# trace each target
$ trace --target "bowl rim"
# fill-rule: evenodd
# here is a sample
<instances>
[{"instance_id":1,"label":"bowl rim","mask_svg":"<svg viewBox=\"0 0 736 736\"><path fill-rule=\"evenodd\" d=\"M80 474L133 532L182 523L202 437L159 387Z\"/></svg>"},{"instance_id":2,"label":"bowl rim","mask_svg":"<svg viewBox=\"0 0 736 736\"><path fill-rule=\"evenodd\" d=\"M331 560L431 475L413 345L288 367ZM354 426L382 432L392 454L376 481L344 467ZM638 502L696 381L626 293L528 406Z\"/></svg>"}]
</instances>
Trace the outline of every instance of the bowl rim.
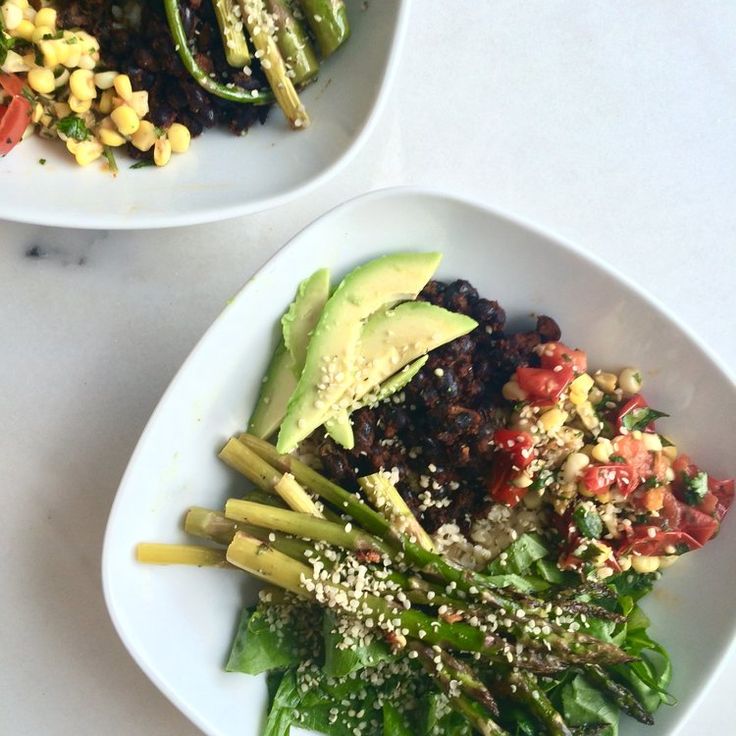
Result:
<instances>
[{"instance_id":1,"label":"bowl rim","mask_svg":"<svg viewBox=\"0 0 736 736\"><path fill-rule=\"evenodd\" d=\"M373 131L386 106L397 72L407 33L411 0L393 0L398 6L392 41L377 94L369 113L357 129L352 140L342 154L316 175L277 194L258 197L239 204L227 205L200 211L194 210L173 215L169 213L159 214L127 215L123 212L106 215L93 215L78 221L76 212L66 214L60 211L48 217L33 217L28 209L17 214L11 210L4 210L0 204L0 221L5 220L16 223L47 227L61 227L85 230L133 231L140 230L154 230L204 224L232 219L269 210L308 194L344 170L355 157Z\"/></svg>"},{"instance_id":2,"label":"bowl rim","mask_svg":"<svg viewBox=\"0 0 736 736\"><path fill-rule=\"evenodd\" d=\"M451 194L439 188L406 185L375 189L355 196L331 208L299 230L250 276L215 319L211 322L177 370L152 412L138 440L119 484L110 511L105 531L100 569L103 594L107 610L116 632L133 660L160 691L192 722L206 733L210 733L208 724L197 709L193 708L154 671L131 643L127 632L118 617L113 600L110 569L114 552L111 548L109 532L121 498L120 491L126 484L143 449L144 441L151 432L170 394L174 391L187 367L203 349L204 338L228 310L230 304L241 295L253 279L275 264L306 231L341 212L384 199L401 199L407 197L419 197L428 201L437 200L470 207L525 230L536 237L543 239L600 269L615 280L638 295L666 320L674 324L709 360L715 369L736 389L736 374L716 352L701 340L689 326L681 323L663 303L628 276L619 271L596 254L591 253L556 233L522 217L491 206L479 198ZM699 685L697 693L688 706L680 709L678 719L674 726L676 733L702 703L706 694L723 670L730 653L736 651L736 619L731 628L729 644L723 649L717 662Z\"/></svg>"}]
</instances>

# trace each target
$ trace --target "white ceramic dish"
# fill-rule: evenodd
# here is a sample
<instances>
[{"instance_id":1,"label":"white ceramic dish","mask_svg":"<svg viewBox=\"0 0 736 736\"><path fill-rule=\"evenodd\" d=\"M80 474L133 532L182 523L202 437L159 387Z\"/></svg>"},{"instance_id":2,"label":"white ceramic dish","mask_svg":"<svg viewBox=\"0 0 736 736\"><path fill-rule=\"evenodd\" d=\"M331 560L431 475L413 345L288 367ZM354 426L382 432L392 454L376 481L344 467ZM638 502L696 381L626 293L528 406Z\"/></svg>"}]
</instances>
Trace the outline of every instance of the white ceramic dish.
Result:
<instances>
[{"instance_id":1,"label":"white ceramic dish","mask_svg":"<svg viewBox=\"0 0 736 736\"><path fill-rule=\"evenodd\" d=\"M338 207L307 228L269 262L230 303L185 362L154 413L131 460L112 509L104 545L103 576L105 595L114 624L133 657L158 687L205 732L214 736L259 735L266 691L262 679L226 673L222 669L239 609L256 588L246 576L231 571L148 567L134 563L133 548L138 541L182 541L179 527L183 512L190 505L220 506L240 481L214 457L224 440L244 426L272 347L275 325L299 280L319 266L329 266L337 276L375 255L401 249L437 249L445 252L439 278L469 277L483 295L499 299L514 321L523 321L530 312L546 312L559 320L566 341L587 348L593 366L641 365L647 380L646 394L652 403L671 412L666 428L710 471L723 477L733 472L727 439L736 435L736 387L709 352L636 287L578 250L482 207L431 193L405 189L376 192ZM676 671L672 688L680 703L676 709L662 708L652 729L623 718L622 736L673 734L718 667L719 660L736 632L736 588L728 583L727 572L736 560L736 526L729 517L719 539L669 570L645 605L654 622L653 632L671 652Z\"/></svg>"},{"instance_id":2,"label":"white ceramic dish","mask_svg":"<svg viewBox=\"0 0 736 736\"><path fill-rule=\"evenodd\" d=\"M0 219L76 228L125 229L171 227L224 219L267 209L304 193L337 172L355 154L377 118L398 61L408 18L409 0L367 3L364 9L362 0L346 0L353 34L346 47L324 65L318 82L303 92L303 100L314 122L308 130L296 132L289 130L279 109L273 109L265 126L256 126L243 138L213 129L194 141L188 154L175 157L165 169L146 168L129 171L130 160L122 159L120 176L113 178L94 164L81 170L61 146L33 137L0 161L0 178L14 181L14 187L5 187L0 203ZM42 157L48 162L42 167L38 163Z\"/></svg>"}]
</instances>

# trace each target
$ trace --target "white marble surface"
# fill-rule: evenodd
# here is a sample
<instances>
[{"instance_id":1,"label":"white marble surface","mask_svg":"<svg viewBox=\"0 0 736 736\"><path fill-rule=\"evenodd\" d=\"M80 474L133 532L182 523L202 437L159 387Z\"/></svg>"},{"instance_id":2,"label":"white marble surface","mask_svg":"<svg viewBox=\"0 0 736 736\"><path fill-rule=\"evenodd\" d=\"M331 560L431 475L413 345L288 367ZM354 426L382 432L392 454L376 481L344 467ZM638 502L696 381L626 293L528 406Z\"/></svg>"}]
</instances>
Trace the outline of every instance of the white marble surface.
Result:
<instances>
[{"instance_id":1,"label":"white marble surface","mask_svg":"<svg viewBox=\"0 0 736 736\"><path fill-rule=\"evenodd\" d=\"M114 233L52 230L0 222L0 450L3 556L0 574L0 734L194 734L198 732L156 690L129 659L108 621L100 589L99 556L106 517L126 461L148 416L179 364L229 297L283 242L325 209L368 189L406 183L427 185L478 198L590 249L647 288L719 353L725 365L736 373L735 292L736 194L736 5L729 0L618 0L497 0L493 3L459 2L466 10L452 18L441 0L416 0L404 59L385 114L361 153L343 174L307 197L270 212L221 224L156 232ZM731 656L718 681L682 730L687 736L736 733L736 656ZM35 246L43 258L23 257Z\"/></svg>"}]
</instances>

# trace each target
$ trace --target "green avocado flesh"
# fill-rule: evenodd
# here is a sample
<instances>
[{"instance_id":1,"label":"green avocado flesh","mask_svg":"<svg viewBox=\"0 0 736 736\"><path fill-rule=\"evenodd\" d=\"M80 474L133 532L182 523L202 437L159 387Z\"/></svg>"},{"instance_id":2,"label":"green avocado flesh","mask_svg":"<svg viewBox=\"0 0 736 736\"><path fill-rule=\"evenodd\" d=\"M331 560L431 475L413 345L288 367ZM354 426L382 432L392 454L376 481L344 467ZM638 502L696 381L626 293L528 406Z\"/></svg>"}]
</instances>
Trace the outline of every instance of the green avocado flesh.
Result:
<instances>
[{"instance_id":1,"label":"green avocado flesh","mask_svg":"<svg viewBox=\"0 0 736 736\"><path fill-rule=\"evenodd\" d=\"M361 407L380 402L398 392L410 382L427 362L429 356L425 355L407 366L383 383L375 393L369 393L362 399L356 409ZM348 410L344 410L325 422L325 428L328 434L339 444L347 449L354 449L354 436Z\"/></svg>"},{"instance_id":2,"label":"green avocado flesh","mask_svg":"<svg viewBox=\"0 0 736 736\"><path fill-rule=\"evenodd\" d=\"M297 378L293 359L286 347L282 337L274 353L263 380L257 404L249 421L248 431L261 438L266 439L273 435L279 427L283 419L288 399L297 385Z\"/></svg>"},{"instance_id":3,"label":"green avocado flesh","mask_svg":"<svg viewBox=\"0 0 736 736\"><path fill-rule=\"evenodd\" d=\"M378 310L401 301L414 299L435 272L441 258L440 253L397 253L378 258L356 268L347 275L327 302L309 341L304 368L294 391L289 400L286 414L279 433L277 445L279 452L289 452L336 411L348 408L349 400L340 405L344 395L350 390L358 347L365 320Z\"/></svg>"},{"instance_id":4,"label":"green avocado flesh","mask_svg":"<svg viewBox=\"0 0 736 736\"><path fill-rule=\"evenodd\" d=\"M294 300L282 318L281 322L284 342L293 359L296 378L300 375L304 365L311 334L317 323L329 297L330 278L328 269L320 269L300 283Z\"/></svg>"}]
</instances>

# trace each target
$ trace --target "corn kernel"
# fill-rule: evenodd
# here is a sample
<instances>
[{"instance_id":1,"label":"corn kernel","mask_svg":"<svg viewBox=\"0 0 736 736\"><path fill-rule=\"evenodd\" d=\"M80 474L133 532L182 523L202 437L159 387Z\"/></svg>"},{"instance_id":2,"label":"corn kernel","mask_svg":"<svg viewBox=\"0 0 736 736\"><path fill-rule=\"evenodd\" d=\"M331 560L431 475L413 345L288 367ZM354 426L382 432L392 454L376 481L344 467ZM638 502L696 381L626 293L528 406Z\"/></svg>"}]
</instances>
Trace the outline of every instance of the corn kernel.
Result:
<instances>
[{"instance_id":1,"label":"corn kernel","mask_svg":"<svg viewBox=\"0 0 736 736\"><path fill-rule=\"evenodd\" d=\"M79 47L75 45L66 44L68 49L67 57L63 64L69 68L75 68L78 66L80 58L82 53Z\"/></svg>"},{"instance_id":2,"label":"corn kernel","mask_svg":"<svg viewBox=\"0 0 736 736\"><path fill-rule=\"evenodd\" d=\"M145 117L149 113L148 92L146 91L136 91L131 94L127 101L131 108L135 111L139 118Z\"/></svg>"},{"instance_id":3,"label":"corn kernel","mask_svg":"<svg viewBox=\"0 0 736 736\"><path fill-rule=\"evenodd\" d=\"M6 2L0 8L0 15L1 13L4 28L9 32L16 30L23 20L23 11L16 5Z\"/></svg>"},{"instance_id":4,"label":"corn kernel","mask_svg":"<svg viewBox=\"0 0 736 736\"><path fill-rule=\"evenodd\" d=\"M112 119L121 134L128 136L135 134L140 126L140 120L134 111L130 106L124 104L114 109L111 114Z\"/></svg>"},{"instance_id":5,"label":"corn kernel","mask_svg":"<svg viewBox=\"0 0 736 736\"><path fill-rule=\"evenodd\" d=\"M167 165L171 157L171 145L167 137L162 137L157 139L154 145L154 163L158 166L163 166Z\"/></svg>"},{"instance_id":6,"label":"corn kernel","mask_svg":"<svg viewBox=\"0 0 736 736\"><path fill-rule=\"evenodd\" d=\"M619 385L625 395L631 396L640 393L643 383L640 371L634 368L625 368L620 372L618 379Z\"/></svg>"},{"instance_id":7,"label":"corn kernel","mask_svg":"<svg viewBox=\"0 0 736 736\"><path fill-rule=\"evenodd\" d=\"M600 372L595 373L594 380L597 386L603 391L610 394L616 389L618 379L614 373Z\"/></svg>"},{"instance_id":8,"label":"corn kernel","mask_svg":"<svg viewBox=\"0 0 736 736\"><path fill-rule=\"evenodd\" d=\"M571 402L576 405L583 403L588 397L590 391L594 384L593 380L587 373L583 373L573 380L570 386L570 392L569 397Z\"/></svg>"},{"instance_id":9,"label":"corn kernel","mask_svg":"<svg viewBox=\"0 0 736 736\"><path fill-rule=\"evenodd\" d=\"M126 143L126 138L124 137L116 130L108 128L101 128L98 133L98 136L102 144L113 147L117 147Z\"/></svg>"},{"instance_id":10,"label":"corn kernel","mask_svg":"<svg viewBox=\"0 0 736 736\"><path fill-rule=\"evenodd\" d=\"M30 70L27 76L27 81L31 89L42 94L49 94L53 92L55 88L55 82L53 73L50 69L38 67Z\"/></svg>"},{"instance_id":11,"label":"corn kernel","mask_svg":"<svg viewBox=\"0 0 736 736\"><path fill-rule=\"evenodd\" d=\"M516 476L511 481L514 486L520 488L527 488L532 484L533 480L531 476L527 472L523 471Z\"/></svg>"},{"instance_id":12,"label":"corn kernel","mask_svg":"<svg viewBox=\"0 0 736 736\"><path fill-rule=\"evenodd\" d=\"M661 441L657 433L644 432L641 437L644 447L651 452L659 452L663 449Z\"/></svg>"},{"instance_id":13,"label":"corn kernel","mask_svg":"<svg viewBox=\"0 0 736 736\"><path fill-rule=\"evenodd\" d=\"M621 569L624 572L628 571L631 567L632 564L630 556L623 556L618 558L618 562Z\"/></svg>"},{"instance_id":14,"label":"corn kernel","mask_svg":"<svg viewBox=\"0 0 736 736\"><path fill-rule=\"evenodd\" d=\"M36 14L34 22L38 26L44 26L54 29L56 26L57 18L57 14L56 10L50 7L41 8Z\"/></svg>"},{"instance_id":15,"label":"corn kernel","mask_svg":"<svg viewBox=\"0 0 736 736\"><path fill-rule=\"evenodd\" d=\"M103 154L103 146L96 140L81 141L76 148L74 155L77 162L80 166L86 166L98 159Z\"/></svg>"},{"instance_id":16,"label":"corn kernel","mask_svg":"<svg viewBox=\"0 0 736 736\"><path fill-rule=\"evenodd\" d=\"M32 22L24 19L16 26L11 35L16 38L19 38L29 42L31 41L35 27Z\"/></svg>"},{"instance_id":17,"label":"corn kernel","mask_svg":"<svg viewBox=\"0 0 736 736\"><path fill-rule=\"evenodd\" d=\"M117 71L105 71L103 72L99 72L94 75L94 81L96 86L101 90L108 90L113 87L115 79L119 74Z\"/></svg>"},{"instance_id":18,"label":"corn kernel","mask_svg":"<svg viewBox=\"0 0 736 736\"><path fill-rule=\"evenodd\" d=\"M53 102L54 112L57 118L61 119L71 114L71 109L66 102Z\"/></svg>"},{"instance_id":19,"label":"corn kernel","mask_svg":"<svg viewBox=\"0 0 736 736\"><path fill-rule=\"evenodd\" d=\"M69 81L70 90L72 95L81 101L88 101L94 99L97 94L94 82L94 76L92 72L88 70L79 68L72 72Z\"/></svg>"},{"instance_id":20,"label":"corn kernel","mask_svg":"<svg viewBox=\"0 0 736 736\"><path fill-rule=\"evenodd\" d=\"M100 48L99 43L95 37L83 30L78 30L74 32L85 53L90 53L98 52Z\"/></svg>"},{"instance_id":21,"label":"corn kernel","mask_svg":"<svg viewBox=\"0 0 736 736\"><path fill-rule=\"evenodd\" d=\"M601 567L596 570L596 577L600 580L604 580L610 577L614 574L614 570L610 567L606 566L605 567Z\"/></svg>"},{"instance_id":22,"label":"corn kernel","mask_svg":"<svg viewBox=\"0 0 736 736\"><path fill-rule=\"evenodd\" d=\"M35 8L29 5L29 6L23 9L22 11L24 19L28 20L33 23L37 24L36 18L37 12Z\"/></svg>"},{"instance_id":23,"label":"corn kernel","mask_svg":"<svg viewBox=\"0 0 736 736\"><path fill-rule=\"evenodd\" d=\"M63 68L61 72L57 75L55 75L55 84L56 90L66 85L70 77L69 69Z\"/></svg>"},{"instance_id":24,"label":"corn kernel","mask_svg":"<svg viewBox=\"0 0 736 736\"><path fill-rule=\"evenodd\" d=\"M133 92L131 82L129 76L124 74L119 74L115 79L113 85L118 95L124 100L128 100Z\"/></svg>"},{"instance_id":25,"label":"corn kernel","mask_svg":"<svg viewBox=\"0 0 736 736\"><path fill-rule=\"evenodd\" d=\"M675 563L679 559L678 555L669 555L665 556L659 556L659 569L665 569L669 567Z\"/></svg>"},{"instance_id":26,"label":"corn kernel","mask_svg":"<svg viewBox=\"0 0 736 736\"><path fill-rule=\"evenodd\" d=\"M69 152L74 155L78 147L79 143L76 139L68 138L65 142L66 147Z\"/></svg>"},{"instance_id":27,"label":"corn kernel","mask_svg":"<svg viewBox=\"0 0 736 736\"><path fill-rule=\"evenodd\" d=\"M560 429L564 424L568 417L567 413L555 407L543 413L539 420L545 432L550 433Z\"/></svg>"},{"instance_id":28,"label":"corn kernel","mask_svg":"<svg viewBox=\"0 0 736 736\"><path fill-rule=\"evenodd\" d=\"M81 100L77 99L74 95L70 95L68 99L68 103L71 109L74 113L81 114L85 113L91 109L91 100Z\"/></svg>"},{"instance_id":29,"label":"corn kernel","mask_svg":"<svg viewBox=\"0 0 736 736\"><path fill-rule=\"evenodd\" d=\"M600 404L604 400L605 396L602 390L595 385L588 394L588 400L594 405Z\"/></svg>"},{"instance_id":30,"label":"corn kernel","mask_svg":"<svg viewBox=\"0 0 736 736\"><path fill-rule=\"evenodd\" d=\"M14 5L23 10L27 9L29 7L29 3L28 0L8 0L9 3Z\"/></svg>"},{"instance_id":31,"label":"corn kernel","mask_svg":"<svg viewBox=\"0 0 736 736\"><path fill-rule=\"evenodd\" d=\"M41 103L36 103L33 109L32 118L31 118L34 123L38 123L43 115L44 113L44 109Z\"/></svg>"},{"instance_id":32,"label":"corn kernel","mask_svg":"<svg viewBox=\"0 0 736 736\"><path fill-rule=\"evenodd\" d=\"M113 108L112 101L113 97L113 93L111 89L109 89L104 91L100 97L98 106L101 113L105 115L109 114Z\"/></svg>"},{"instance_id":33,"label":"corn kernel","mask_svg":"<svg viewBox=\"0 0 736 736\"><path fill-rule=\"evenodd\" d=\"M526 400L528 393L519 386L518 382L512 379L503 386L502 390L502 394L505 399L516 402Z\"/></svg>"},{"instance_id":34,"label":"corn kernel","mask_svg":"<svg viewBox=\"0 0 736 736\"><path fill-rule=\"evenodd\" d=\"M187 127L179 123L173 123L167 131L168 138L171 144L172 152L177 153L184 153L189 149L191 140L191 134Z\"/></svg>"},{"instance_id":35,"label":"corn kernel","mask_svg":"<svg viewBox=\"0 0 736 736\"><path fill-rule=\"evenodd\" d=\"M52 38L54 35L54 30L46 26L36 26L31 39L34 43L38 43L43 40L47 38Z\"/></svg>"},{"instance_id":36,"label":"corn kernel","mask_svg":"<svg viewBox=\"0 0 736 736\"><path fill-rule=\"evenodd\" d=\"M144 120L140 122L139 128L131 137L131 143L139 150L143 152L149 151L155 144L157 136L155 127L150 121Z\"/></svg>"},{"instance_id":37,"label":"corn kernel","mask_svg":"<svg viewBox=\"0 0 736 736\"><path fill-rule=\"evenodd\" d=\"M672 462L676 459L677 455L677 447L674 445L671 445L662 447L662 452L664 456Z\"/></svg>"},{"instance_id":38,"label":"corn kernel","mask_svg":"<svg viewBox=\"0 0 736 736\"><path fill-rule=\"evenodd\" d=\"M660 558L657 556L634 555L632 558L632 567L637 573L644 574L652 573L659 569L660 565Z\"/></svg>"},{"instance_id":39,"label":"corn kernel","mask_svg":"<svg viewBox=\"0 0 736 736\"><path fill-rule=\"evenodd\" d=\"M92 71L95 69L96 63L92 56L88 54L81 54L77 65L80 69Z\"/></svg>"},{"instance_id":40,"label":"corn kernel","mask_svg":"<svg viewBox=\"0 0 736 736\"><path fill-rule=\"evenodd\" d=\"M610 440L605 438L599 438L597 443L591 453L592 458L598 462L605 464L610 461L610 457L613 452L613 446Z\"/></svg>"}]
</instances>

